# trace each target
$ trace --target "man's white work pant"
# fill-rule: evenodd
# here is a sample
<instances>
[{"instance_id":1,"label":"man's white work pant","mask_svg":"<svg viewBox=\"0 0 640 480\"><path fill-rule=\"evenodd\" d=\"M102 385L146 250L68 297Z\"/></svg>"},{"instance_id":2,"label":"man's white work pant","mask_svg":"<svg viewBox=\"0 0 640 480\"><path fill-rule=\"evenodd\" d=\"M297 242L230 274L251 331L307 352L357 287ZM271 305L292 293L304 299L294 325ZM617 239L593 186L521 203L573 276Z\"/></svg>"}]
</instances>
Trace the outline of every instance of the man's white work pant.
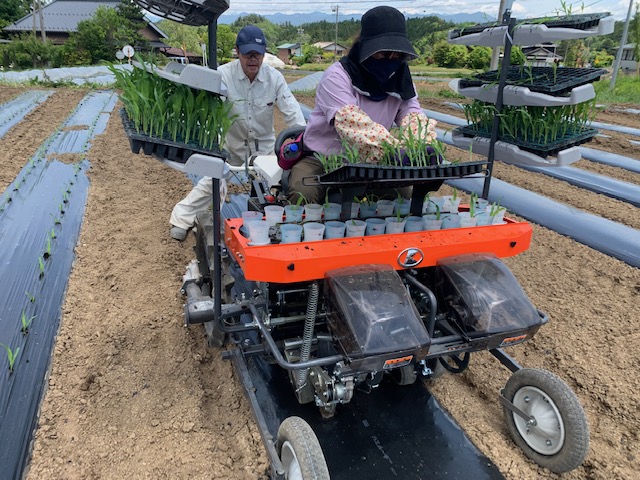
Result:
<instances>
[{"instance_id":1,"label":"man's white work pant","mask_svg":"<svg viewBox=\"0 0 640 480\"><path fill-rule=\"evenodd\" d=\"M211 177L202 177L187 196L175 205L171 214L170 223L174 226L188 230L194 226L197 213L202 211L206 211L212 203L212 196L213 190ZM220 179L220 186L221 207L225 199L227 191L226 179Z\"/></svg>"}]
</instances>

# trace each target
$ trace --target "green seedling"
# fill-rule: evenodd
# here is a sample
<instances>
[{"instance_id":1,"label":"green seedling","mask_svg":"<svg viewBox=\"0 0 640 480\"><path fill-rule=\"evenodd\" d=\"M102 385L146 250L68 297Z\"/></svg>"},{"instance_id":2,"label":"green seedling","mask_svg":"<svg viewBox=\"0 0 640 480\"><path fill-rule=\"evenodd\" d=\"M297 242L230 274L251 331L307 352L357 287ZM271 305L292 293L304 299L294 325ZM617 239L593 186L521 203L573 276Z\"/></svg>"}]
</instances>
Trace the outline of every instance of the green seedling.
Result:
<instances>
[{"instance_id":1,"label":"green seedling","mask_svg":"<svg viewBox=\"0 0 640 480\"><path fill-rule=\"evenodd\" d=\"M63 207L63 203L59 204L59 212L61 216L65 214L65 211Z\"/></svg>"},{"instance_id":2,"label":"green seedling","mask_svg":"<svg viewBox=\"0 0 640 480\"><path fill-rule=\"evenodd\" d=\"M56 234L54 228L52 228L49 234L49 238L51 239L55 239L56 238Z\"/></svg>"},{"instance_id":3,"label":"green seedling","mask_svg":"<svg viewBox=\"0 0 640 480\"><path fill-rule=\"evenodd\" d=\"M51 239L49 236L47 239L46 248L45 253L44 251L43 257L44 259L48 259L51 255Z\"/></svg>"},{"instance_id":4,"label":"green seedling","mask_svg":"<svg viewBox=\"0 0 640 480\"><path fill-rule=\"evenodd\" d=\"M472 193L470 199L470 205L469 209L470 217L475 217L475 205L478 198L477 194L476 193Z\"/></svg>"},{"instance_id":5,"label":"green seedling","mask_svg":"<svg viewBox=\"0 0 640 480\"><path fill-rule=\"evenodd\" d=\"M42 257L40 257L38 258L39 264L39 277L41 280L44 276L44 274L45 266Z\"/></svg>"},{"instance_id":6,"label":"green seedling","mask_svg":"<svg viewBox=\"0 0 640 480\"><path fill-rule=\"evenodd\" d=\"M3 344L0 344L4 347L7 354L7 356L9 363L9 372L13 372L15 361L19 352L20 348L21 347L17 347L15 348L17 349L13 350L8 346Z\"/></svg>"},{"instance_id":7,"label":"green seedling","mask_svg":"<svg viewBox=\"0 0 640 480\"><path fill-rule=\"evenodd\" d=\"M452 199L454 201L458 200L457 199L458 192L456 188L455 187L453 188Z\"/></svg>"},{"instance_id":8,"label":"green seedling","mask_svg":"<svg viewBox=\"0 0 640 480\"><path fill-rule=\"evenodd\" d=\"M65 192L63 194L63 204L68 204L69 200L68 199L68 194L69 193Z\"/></svg>"},{"instance_id":9,"label":"green seedling","mask_svg":"<svg viewBox=\"0 0 640 480\"><path fill-rule=\"evenodd\" d=\"M36 299L34 295L33 295L27 291L25 291L25 293L27 296L30 302L31 303L35 303L35 299Z\"/></svg>"},{"instance_id":10,"label":"green seedling","mask_svg":"<svg viewBox=\"0 0 640 480\"><path fill-rule=\"evenodd\" d=\"M28 333L29 326L36 317L35 315L34 315L29 318L27 318L27 317L24 311L23 310L21 317L21 324L22 324L21 328L21 332L25 335Z\"/></svg>"},{"instance_id":11,"label":"green seedling","mask_svg":"<svg viewBox=\"0 0 640 480\"><path fill-rule=\"evenodd\" d=\"M499 200L497 203L493 203L490 209L490 213L489 213L491 217L495 217L501 211L506 211L506 208L501 206Z\"/></svg>"}]
</instances>

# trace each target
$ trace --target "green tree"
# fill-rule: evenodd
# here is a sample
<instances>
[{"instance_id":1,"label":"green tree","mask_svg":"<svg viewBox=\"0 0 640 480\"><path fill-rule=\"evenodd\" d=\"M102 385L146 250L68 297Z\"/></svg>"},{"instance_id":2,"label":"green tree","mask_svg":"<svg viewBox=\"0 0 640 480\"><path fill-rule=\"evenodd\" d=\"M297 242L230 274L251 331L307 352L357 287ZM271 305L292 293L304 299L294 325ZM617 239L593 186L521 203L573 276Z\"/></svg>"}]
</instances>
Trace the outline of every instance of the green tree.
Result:
<instances>
[{"instance_id":1,"label":"green tree","mask_svg":"<svg viewBox=\"0 0 640 480\"><path fill-rule=\"evenodd\" d=\"M608 54L606 50L602 50L595 53L591 60L592 65L596 68L600 68L607 67L612 65L614 59L613 55Z\"/></svg>"},{"instance_id":2,"label":"green tree","mask_svg":"<svg viewBox=\"0 0 640 480\"><path fill-rule=\"evenodd\" d=\"M29 0L3 0L0 3L0 29L12 23L21 18L29 12Z\"/></svg>"},{"instance_id":3,"label":"green tree","mask_svg":"<svg viewBox=\"0 0 640 480\"><path fill-rule=\"evenodd\" d=\"M170 20L163 20L159 23L159 27L168 37L164 42L172 47L182 49L184 53L189 52L196 53L201 51L202 38L198 27L181 24Z\"/></svg>"},{"instance_id":4,"label":"green tree","mask_svg":"<svg viewBox=\"0 0 640 480\"><path fill-rule=\"evenodd\" d=\"M448 55L450 50L452 46L448 42L444 40L439 40L433 47L433 59L436 65L443 68L446 64Z\"/></svg>"},{"instance_id":5,"label":"green tree","mask_svg":"<svg viewBox=\"0 0 640 480\"><path fill-rule=\"evenodd\" d=\"M485 70L489 68L491 60L492 52L491 48L482 46L475 46L469 53L468 57L469 67L473 69L480 70Z\"/></svg>"},{"instance_id":6,"label":"green tree","mask_svg":"<svg viewBox=\"0 0 640 480\"><path fill-rule=\"evenodd\" d=\"M217 48L217 54L219 63L223 63L232 59L232 52L235 45L236 35L231 29L229 25L220 24L217 28L216 36Z\"/></svg>"},{"instance_id":7,"label":"green tree","mask_svg":"<svg viewBox=\"0 0 640 480\"><path fill-rule=\"evenodd\" d=\"M64 47L65 62L70 65L89 63L93 64L103 61L111 61L114 57L116 51L127 44L135 45L142 47L146 42L138 32L138 26L128 19L121 16L116 9L100 6L92 19L79 22L77 31L71 35Z\"/></svg>"}]
</instances>

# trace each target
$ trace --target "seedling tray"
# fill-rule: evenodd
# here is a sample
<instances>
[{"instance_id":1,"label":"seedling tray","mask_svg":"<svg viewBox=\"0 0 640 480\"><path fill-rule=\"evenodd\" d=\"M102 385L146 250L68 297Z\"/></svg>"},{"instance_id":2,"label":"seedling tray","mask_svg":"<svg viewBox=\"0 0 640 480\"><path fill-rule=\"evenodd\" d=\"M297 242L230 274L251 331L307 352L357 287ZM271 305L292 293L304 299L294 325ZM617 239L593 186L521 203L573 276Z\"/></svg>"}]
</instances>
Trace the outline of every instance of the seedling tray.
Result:
<instances>
[{"instance_id":1,"label":"seedling tray","mask_svg":"<svg viewBox=\"0 0 640 480\"><path fill-rule=\"evenodd\" d=\"M152 137L136 129L127 115L125 110L121 108L120 113L124 129L129 140L132 153L138 154L142 150L144 154L156 156L161 159L165 159L184 164L192 154L197 153L226 159L228 155L224 150L213 149L208 149L193 143L187 144L166 139L167 138Z\"/></svg>"},{"instance_id":2,"label":"seedling tray","mask_svg":"<svg viewBox=\"0 0 640 480\"><path fill-rule=\"evenodd\" d=\"M552 142L545 143L531 142L509 136L499 136L499 141L515 145L522 150L533 153L543 158L554 155L561 151L571 147L580 145L589 141L598 133L597 129L589 127L584 127L576 131L567 132L563 137L559 138ZM476 137L491 138L491 132L483 129L478 129L473 125L458 127L453 130L460 133L466 137Z\"/></svg>"},{"instance_id":3,"label":"seedling tray","mask_svg":"<svg viewBox=\"0 0 640 480\"><path fill-rule=\"evenodd\" d=\"M506 84L516 86L527 86L531 91L557 95L566 94L576 87L596 81L603 75L607 73L606 69L588 68L576 68L560 67L555 69L551 67L528 67L512 66L507 69ZM494 70L488 72L477 74L470 78L460 79L459 88L477 87L482 85L498 83L501 71Z\"/></svg>"},{"instance_id":4,"label":"seedling tray","mask_svg":"<svg viewBox=\"0 0 640 480\"><path fill-rule=\"evenodd\" d=\"M539 17L521 20L518 23L526 25L544 25L551 28L569 28L581 30L587 30L597 27L601 19L611 15L609 12L601 12L603 13L570 15L559 17ZM501 26L500 22L489 22L467 27L460 29L455 29L451 31L451 38L463 36L481 32L488 28Z\"/></svg>"},{"instance_id":5,"label":"seedling tray","mask_svg":"<svg viewBox=\"0 0 640 480\"><path fill-rule=\"evenodd\" d=\"M472 175L486 175L486 161L453 164L449 163L435 166L421 167L391 166L383 166L367 164L354 164L346 165L318 177L318 183L324 185L334 185L349 186L374 183L381 187L395 187L403 185L417 185L437 181L441 182L445 179L466 177Z\"/></svg>"}]
</instances>

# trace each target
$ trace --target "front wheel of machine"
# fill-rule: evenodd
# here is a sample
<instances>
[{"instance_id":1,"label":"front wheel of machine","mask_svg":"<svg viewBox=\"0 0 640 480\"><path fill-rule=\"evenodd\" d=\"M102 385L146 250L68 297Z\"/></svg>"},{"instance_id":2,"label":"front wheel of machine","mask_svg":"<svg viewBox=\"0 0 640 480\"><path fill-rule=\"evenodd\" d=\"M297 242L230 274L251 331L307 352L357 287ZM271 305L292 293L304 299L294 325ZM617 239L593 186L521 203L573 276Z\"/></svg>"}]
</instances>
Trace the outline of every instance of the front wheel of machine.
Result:
<instances>
[{"instance_id":1,"label":"front wheel of machine","mask_svg":"<svg viewBox=\"0 0 640 480\"><path fill-rule=\"evenodd\" d=\"M325 458L316 435L306 421L298 417L293 416L287 418L281 423L277 435L277 450L284 468L286 480L329 480L329 473Z\"/></svg>"},{"instance_id":2,"label":"front wheel of machine","mask_svg":"<svg viewBox=\"0 0 640 480\"><path fill-rule=\"evenodd\" d=\"M539 465L559 474L575 469L582 463L588 452L589 446L589 429L584 411L575 394L564 381L549 371L537 369L522 369L515 372L508 381L503 392L504 397L510 401L518 408L535 419L535 425L528 425L526 420L504 406L507 427L514 441L530 459Z\"/></svg>"}]
</instances>

